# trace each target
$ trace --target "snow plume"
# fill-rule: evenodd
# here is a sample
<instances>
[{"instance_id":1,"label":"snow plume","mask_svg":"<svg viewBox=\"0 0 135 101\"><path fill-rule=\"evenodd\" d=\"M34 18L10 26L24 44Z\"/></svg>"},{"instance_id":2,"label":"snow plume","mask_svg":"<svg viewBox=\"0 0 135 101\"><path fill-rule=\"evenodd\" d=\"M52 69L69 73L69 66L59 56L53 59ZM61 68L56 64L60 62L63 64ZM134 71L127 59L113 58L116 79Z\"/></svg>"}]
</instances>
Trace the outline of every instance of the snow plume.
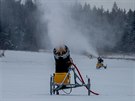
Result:
<instances>
[{"instance_id":1,"label":"snow plume","mask_svg":"<svg viewBox=\"0 0 135 101\"><path fill-rule=\"evenodd\" d=\"M31 1L30 0L14 0L16 1L20 1L20 4L25 5L25 4L27 1ZM35 0L31 0L32 2L35 3Z\"/></svg>"},{"instance_id":2,"label":"snow plume","mask_svg":"<svg viewBox=\"0 0 135 101\"><path fill-rule=\"evenodd\" d=\"M57 45L65 44L69 47L72 52L81 53L89 53L93 55L96 55L96 53L94 49L90 45L87 39L80 30L77 30L77 25L72 21L70 9L71 5L72 5L77 1L75 0L51 0L53 1L47 0L39 0L38 5L39 8L42 13L43 14L41 19L43 23L44 22L48 21L48 35L50 39L51 43L51 47L53 48L59 46Z\"/></svg>"}]
</instances>

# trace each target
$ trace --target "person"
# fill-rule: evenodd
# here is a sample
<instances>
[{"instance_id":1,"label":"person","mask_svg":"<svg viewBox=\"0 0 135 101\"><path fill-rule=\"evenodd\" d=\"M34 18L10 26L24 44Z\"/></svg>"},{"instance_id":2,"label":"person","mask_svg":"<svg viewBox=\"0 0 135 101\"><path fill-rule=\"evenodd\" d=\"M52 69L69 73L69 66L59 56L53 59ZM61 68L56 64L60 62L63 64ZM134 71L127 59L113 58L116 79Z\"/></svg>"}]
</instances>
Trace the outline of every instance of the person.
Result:
<instances>
[{"instance_id":1,"label":"person","mask_svg":"<svg viewBox=\"0 0 135 101\"><path fill-rule=\"evenodd\" d=\"M61 45L61 46L54 48L53 53L54 53L55 65L55 72L57 73L68 72L69 68L72 64L72 58L70 57L70 53L69 48L65 45Z\"/></svg>"},{"instance_id":2,"label":"person","mask_svg":"<svg viewBox=\"0 0 135 101\"><path fill-rule=\"evenodd\" d=\"M104 67L106 69L108 67L104 66L103 62L105 61L100 57L97 58L98 61L96 65L97 70L98 69L102 67Z\"/></svg>"},{"instance_id":3,"label":"person","mask_svg":"<svg viewBox=\"0 0 135 101\"><path fill-rule=\"evenodd\" d=\"M97 58L98 62L99 63L103 63L103 59L100 57Z\"/></svg>"}]
</instances>

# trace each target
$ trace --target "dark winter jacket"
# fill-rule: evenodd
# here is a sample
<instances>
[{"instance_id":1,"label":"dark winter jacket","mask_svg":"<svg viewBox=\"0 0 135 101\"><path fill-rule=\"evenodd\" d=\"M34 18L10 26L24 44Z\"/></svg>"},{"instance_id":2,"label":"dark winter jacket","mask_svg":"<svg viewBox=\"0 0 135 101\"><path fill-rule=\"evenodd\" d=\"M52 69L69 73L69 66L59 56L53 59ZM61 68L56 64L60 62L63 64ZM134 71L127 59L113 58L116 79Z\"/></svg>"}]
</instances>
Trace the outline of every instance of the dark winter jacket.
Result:
<instances>
[{"instance_id":1,"label":"dark winter jacket","mask_svg":"<svg viewBox=\"0 0 135 101\"><path fill-rule=\"evenodd\" d=\"M103 63L103 59L99 57L98 58L98 63Z\"/></svg>"}]
</instances>

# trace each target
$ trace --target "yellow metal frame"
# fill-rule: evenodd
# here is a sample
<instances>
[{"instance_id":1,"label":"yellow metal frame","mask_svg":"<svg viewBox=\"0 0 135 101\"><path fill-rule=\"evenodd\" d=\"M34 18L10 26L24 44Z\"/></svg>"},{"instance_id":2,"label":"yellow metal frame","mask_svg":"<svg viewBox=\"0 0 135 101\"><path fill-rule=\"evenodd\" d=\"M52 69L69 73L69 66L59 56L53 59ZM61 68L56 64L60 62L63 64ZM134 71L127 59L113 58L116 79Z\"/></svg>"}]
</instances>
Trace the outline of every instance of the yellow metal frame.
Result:
<instances>
[{"instance_id":1,"label":"yellow metal frame","mask_svg":"<svg viewBox=\"0 0 135 101\"><path fill-rule=\"evenodd\" d=\"M98 68L105 66L102 64L104 63L97 63L96 66Z\"/></svg>"},{"instance_id":2,"label":"yellow metal frame","mask_svg":"<svg viewBox=\"0 0 135 101\"><path fill-rule=\"evenodd\" d=\"M61 84L62 82L63 84L70 84L70 74L67 73L65 72L64 73L54 73L54 83L56 83L56 84ZM67 76L67 77L66 76ZM65 77L66 77L66 78ZM64 80L64 81L63 80Z\"/></svg>"}]
</instances>

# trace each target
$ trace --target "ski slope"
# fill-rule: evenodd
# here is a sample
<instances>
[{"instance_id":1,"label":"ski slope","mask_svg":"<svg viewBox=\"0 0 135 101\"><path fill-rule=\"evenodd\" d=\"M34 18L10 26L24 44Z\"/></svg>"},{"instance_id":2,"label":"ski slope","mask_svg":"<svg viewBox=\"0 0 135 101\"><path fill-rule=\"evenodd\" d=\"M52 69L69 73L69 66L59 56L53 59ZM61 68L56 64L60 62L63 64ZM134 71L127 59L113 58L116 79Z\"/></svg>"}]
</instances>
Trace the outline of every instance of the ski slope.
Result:
<instances>
[{"instance_id":1,"label":"ski slope","mask_svg":"<svg viewBox=\"0 0 135 101\"><path fill-rule=\"evenodd\" d=\"M0 59L0 101L76 101L129 101L135 101L135 61L128 60L112 59L106 59L104 60L108 67L106 70L104 69L97 70L95 67L97 60L95 59L89 59L88 57L80 55L71 54L71 58L72 57L75 64L76 64L80 71L85 81L86 81L86 75L90 76L91 82L91 90L100 94L99 96L93 95L91 93L91 96L87 96L87 91L85 87L77 88L73 89L72 93L68 95L65 95L61 90L60 95L52 95L52 97L49 93L49 85L50 75L54 73L54 61L53 54L48 52L44 53L32 52L10 51L6 51L6 56L1 58Z\"/></svg>"}]
</instances>

